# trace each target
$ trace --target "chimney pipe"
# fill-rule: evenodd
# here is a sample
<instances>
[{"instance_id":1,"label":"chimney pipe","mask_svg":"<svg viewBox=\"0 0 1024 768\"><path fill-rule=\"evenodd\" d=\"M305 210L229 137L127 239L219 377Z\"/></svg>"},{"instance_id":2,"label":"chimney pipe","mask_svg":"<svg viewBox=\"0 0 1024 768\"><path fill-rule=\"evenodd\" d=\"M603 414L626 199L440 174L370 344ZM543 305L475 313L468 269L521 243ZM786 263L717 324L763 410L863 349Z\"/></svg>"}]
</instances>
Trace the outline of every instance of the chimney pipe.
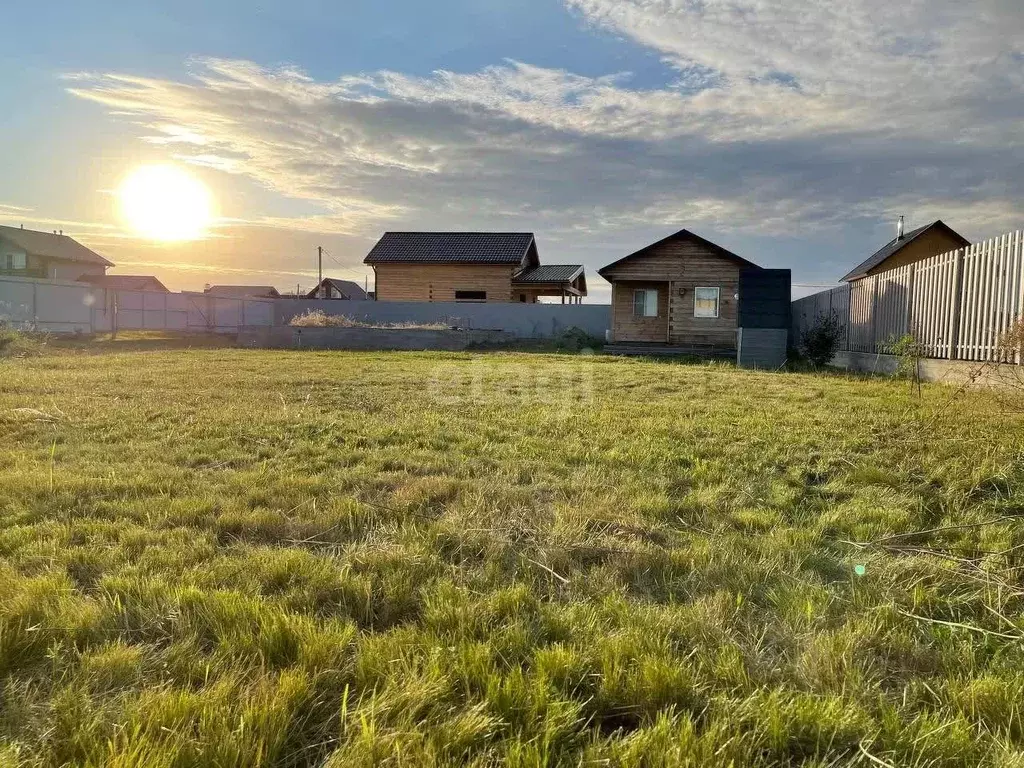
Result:
<instances>
[{"instance_id":1,"label":"chimney pipe","mask_svg":"<svg viewBox=\"0 0 1024 768\"><path fill-rule=\"evenodd\" d=\"M903 239L905 234L905 227L904 216L900 215L898 220L897 229L897 239L898 241Z\"/></svg>"}]
</instances>

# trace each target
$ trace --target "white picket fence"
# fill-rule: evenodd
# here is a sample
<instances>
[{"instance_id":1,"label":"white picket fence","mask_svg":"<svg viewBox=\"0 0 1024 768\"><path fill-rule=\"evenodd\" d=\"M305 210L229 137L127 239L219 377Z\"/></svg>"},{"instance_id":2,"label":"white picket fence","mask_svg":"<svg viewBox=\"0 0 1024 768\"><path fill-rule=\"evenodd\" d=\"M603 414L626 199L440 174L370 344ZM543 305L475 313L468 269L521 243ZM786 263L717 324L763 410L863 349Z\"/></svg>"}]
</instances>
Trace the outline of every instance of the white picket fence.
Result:
<instances>
[{"instance_id":1,"label":"white picket fence","mask_svg":"<svg viewBox=\"0 0 1024 768\"><path fill-rule=\"evenodd\" d=\"M861 280L793 302L793 330L796 341L822 316L835 315L843 326L843 349L855 352L887 352L898 339L911 334L928 357L977 361L1011 360L1020 363L1020 352L1006 353L999 341L1024 315L1024 231L1017 231L974 245L870 276Z\"/></svg>"}]
</instances>

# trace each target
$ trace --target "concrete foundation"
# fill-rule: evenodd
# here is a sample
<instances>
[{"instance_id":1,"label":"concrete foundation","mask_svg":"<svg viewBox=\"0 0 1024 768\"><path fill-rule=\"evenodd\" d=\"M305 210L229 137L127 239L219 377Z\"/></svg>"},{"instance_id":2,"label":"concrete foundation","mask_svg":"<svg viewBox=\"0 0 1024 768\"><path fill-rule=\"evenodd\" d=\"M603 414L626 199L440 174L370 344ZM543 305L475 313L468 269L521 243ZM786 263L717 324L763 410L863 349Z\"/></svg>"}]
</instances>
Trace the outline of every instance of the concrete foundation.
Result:
<instances>
[{"instance_id":1,"label":"concrete foundation","mask_svg":"<svg viewBox=\"0 0 1024 768\"><path fill-rule=\"evenodd\" d=\"M958 386L970 383L986 386L1001 386L1005 375L1001 375L994 364L972 361L962 361L926 358L918 360L918 372L922 381L951 384ZM899 370L900 357L876 353L838 352L830 366L858 372L891 375Z\"/></svg>"}]
</instances>

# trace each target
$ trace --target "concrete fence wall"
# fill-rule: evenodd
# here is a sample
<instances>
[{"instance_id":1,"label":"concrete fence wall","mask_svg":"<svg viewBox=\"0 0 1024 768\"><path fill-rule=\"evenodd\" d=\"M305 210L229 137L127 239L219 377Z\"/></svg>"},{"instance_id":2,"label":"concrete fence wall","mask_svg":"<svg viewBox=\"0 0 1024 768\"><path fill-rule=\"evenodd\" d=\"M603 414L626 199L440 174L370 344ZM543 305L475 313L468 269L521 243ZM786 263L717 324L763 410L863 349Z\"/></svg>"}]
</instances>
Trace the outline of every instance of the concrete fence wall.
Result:
<instances>
[{"instance_id":1,"label":"concrete fence wall","mask_svg":"<svg viewBox=\"0 0 1024 768\"><path fill-rule=\"evenodd\" d=\"M467 329L504 331L521 338L549 338L575 327L603 340L611 320L611 309L609 305L575 305L507 303L395 302L279 299L274 302L275 325L287 325L291 319L308 311L319 310L330 315L342 315L356 320L374 323L442 323Z\"/></svg>"},{"instance_id":2,"label":"concrete fence wall","mask_svg":"<svg viewBox=\"0 0 1024 768\"><path fill-rule=\"evenodd\" d=\"M314 310L374 323L442 323L467 329L505 332L519 338L549 338L575 327L602 339L610 325L609 305L557 305L502 303L482 304L308 300L302 299L243 299L188 292L175 293L111 291L81 283L0 276L0 321L55 333L105 333L117 330L161 330L199 332L239 333L247 329L285 326L293 317Z\"/></svg>"}]
</instances>

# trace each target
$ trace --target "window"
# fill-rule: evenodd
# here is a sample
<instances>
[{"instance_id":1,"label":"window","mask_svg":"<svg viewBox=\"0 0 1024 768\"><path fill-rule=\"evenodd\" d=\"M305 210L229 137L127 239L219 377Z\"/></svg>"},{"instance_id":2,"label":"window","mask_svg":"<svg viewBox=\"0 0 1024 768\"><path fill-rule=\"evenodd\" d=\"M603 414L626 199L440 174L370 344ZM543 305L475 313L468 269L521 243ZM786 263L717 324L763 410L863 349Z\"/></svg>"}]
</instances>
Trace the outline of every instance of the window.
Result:
<instances>
[{"instance_id":1,"label":"window","mask_svg":"<svg viewBox=\"0 0 1024 768\"><path fill-rule=\"evenodd\" d=\"M455 301L476 302L485 302L487 295L485 291L475 291L455 290Z\"/></svg>"},{"instance_id":2,"label":"window","mask_svg":"<svg viewBox=\"0 0 1024 768\"><path fill-rule=\"evenodd\" d=\"M633 312L634 316L639 317L658 317L658 291L655 289L639 289L634 291Z\"/></svg>"},{"instance_id":3,"label":"window","mask_svg":"<svg viewBox=\"0 0 1024 768\"><path fill-rule=\"evenodd\" d=\"M719 318L720 288L716 287L696 287L694 295L694 317L703 318Z\"/></svg>"},{"instance_id":4,"label":"window","mask_svg":"<svg viewBox=\"0 0 1024 768\"><path fill-rule=\"evenodd\" d=\"M7 253L4 259L0 259L0 265L9 270L23 270L27 268L26 259L26 255L23 253Z\"/></svg>"}]
</instances>

